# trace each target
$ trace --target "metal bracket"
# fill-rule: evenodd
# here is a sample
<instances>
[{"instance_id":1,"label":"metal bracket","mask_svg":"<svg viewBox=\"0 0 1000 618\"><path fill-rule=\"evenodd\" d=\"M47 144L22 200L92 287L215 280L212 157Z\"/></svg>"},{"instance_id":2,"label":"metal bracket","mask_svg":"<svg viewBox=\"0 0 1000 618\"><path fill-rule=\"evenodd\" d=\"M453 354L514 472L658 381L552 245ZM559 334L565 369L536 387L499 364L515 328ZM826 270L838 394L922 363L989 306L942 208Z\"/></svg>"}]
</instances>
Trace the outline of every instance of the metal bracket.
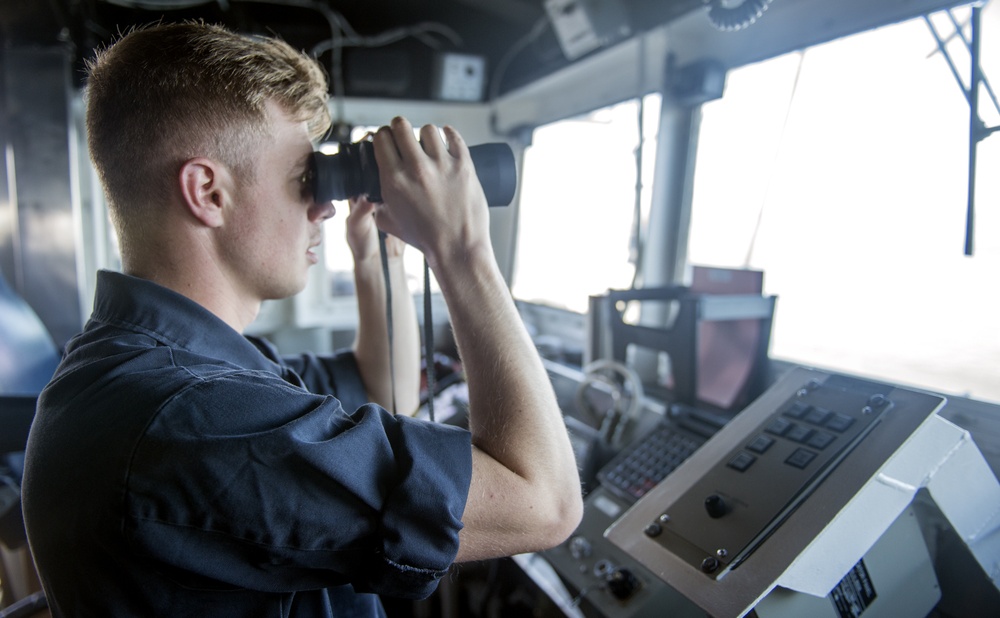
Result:
<instances>
[{"instance_id":1,"label":"metal bracket","mask_svg":"<svg viewBox=\"0 0 1000 618\"><path fill-rule=\"evenodd\" d=\"M983 72L980 63L981 23L982 5L973 5L970 22L971 26L971 35L967 38L964 29L965 24L960 24L950 8L946 12L954 28L954 33L947 39L942 38L929 16L925 15L924 19L936 41L938 48L967 99L970 107L970 126L968 188L966 219L966 233L964 253L968 256L973 255L974 238L977 149L979 142L1000 129L1000 126L986 127L979 115L979 103L980 87L982 86L992 101L995 108L1000 112L1000 105L994 92ZM966 87L960 75L953 58L947 47L947 41L956 36L961 39L970 55L971 65L970 85Z\"/></svg>"}]
</instances>

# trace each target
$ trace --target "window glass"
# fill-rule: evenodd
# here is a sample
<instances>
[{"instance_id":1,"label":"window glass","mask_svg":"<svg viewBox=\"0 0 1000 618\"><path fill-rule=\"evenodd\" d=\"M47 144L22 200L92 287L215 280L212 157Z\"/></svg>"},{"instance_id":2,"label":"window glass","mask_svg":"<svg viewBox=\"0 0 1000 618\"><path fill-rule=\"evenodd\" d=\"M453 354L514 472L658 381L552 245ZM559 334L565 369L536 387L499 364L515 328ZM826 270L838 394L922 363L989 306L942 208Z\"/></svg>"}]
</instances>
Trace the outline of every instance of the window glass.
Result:
<instances>
[{"instance_id":1,"label":"window glass","mask_svg":"<svg viewBox=\"0 0 1000 618\"><path fill-rule=\"evenodd\" d=\"M536 129L525 157L521 188L516 259L512 287L513 294L519 299L582 312L587 310L589 295L605 293L609 288L630 288L635 272L635 248L634 238L637 176L636 150L639 144L640 106L638 100L632 100L576 118L555 122ZM642 214L648 211L659 108L659 96L647 96L643 104L643 169Z\"/></svg>"},{"instance_id":2,"label":"window glass","mask_svg":"<svg viewBox=\"0 0 1000 618\"><path fill-rule=\"evenodd\" d=\"M704 105L696 171L689 255L690 263L764 270L766 292L778 296L771 351L773 357L994 401L1000 400L1000 310L1000 177L990 171L1000 166L1000 138L985 139L979 147L975 255L964 256L968 164L969 108L962 90L939 51L926 23L920 19L869 32L730 72L723 99ZM981 113L987 126L998 125L995 108L984 92ZM959 42L952 46L958 67L969 67L969 56ZM984 47L984 72L991 74L988 50Z\"/></svg>"}]
</instances>

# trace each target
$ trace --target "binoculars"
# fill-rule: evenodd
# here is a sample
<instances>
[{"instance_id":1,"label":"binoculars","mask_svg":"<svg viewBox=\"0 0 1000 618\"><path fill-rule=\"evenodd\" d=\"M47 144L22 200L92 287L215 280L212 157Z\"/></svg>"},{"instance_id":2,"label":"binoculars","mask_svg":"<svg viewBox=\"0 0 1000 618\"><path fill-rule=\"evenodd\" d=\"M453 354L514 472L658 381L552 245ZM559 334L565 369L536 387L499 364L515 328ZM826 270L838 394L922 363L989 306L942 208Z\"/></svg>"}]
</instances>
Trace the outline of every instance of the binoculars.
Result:
<instances>
[{"instance_id":1,"label":"binoculars","mask_svg":"<svg viewBox=\"0 0 1000 618\"><path fill-rule=\"evenodd\" d=\"M374 154L374 147L370 139L341 145L340 152L330 155L314 151L310 162L314 197L317 202L347 199L354 196L366 195L371 202L381 202L381 195L379 174ZM506 206L512 201L516 188L516 168L512 151L507 143L488 143L469 147L469 151L489 206Z\"/></svg>"}]
</instances>

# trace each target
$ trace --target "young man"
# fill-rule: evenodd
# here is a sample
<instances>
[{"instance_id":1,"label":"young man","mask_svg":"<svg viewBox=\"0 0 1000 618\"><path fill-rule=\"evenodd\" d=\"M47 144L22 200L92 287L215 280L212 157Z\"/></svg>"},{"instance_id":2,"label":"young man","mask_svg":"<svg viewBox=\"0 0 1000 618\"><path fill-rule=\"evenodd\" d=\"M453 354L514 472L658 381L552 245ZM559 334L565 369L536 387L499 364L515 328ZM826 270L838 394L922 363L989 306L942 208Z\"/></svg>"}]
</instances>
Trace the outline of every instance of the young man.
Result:
<instances>
[{"instance_id":1,"label":"young man","mask_svg":"<svg viewBox=\"0 0 1000 618\"><path fill-rule=\"evenodd\" d=\"M418 142L408 121L398 117L373 137L384 203L358 202L348 231L358 270L359 295L385 293L366 289L377 227L424 252L443 292L469 384L470 432L392 415L374 403L389 387L382 342L359 338L353 354L282 359L269 344L241 336L264 300L292 295L303 288L324 219L334 215L332 204L313 201L307 170L313 141L328 125L325 82L315 63L276 40L244 37L204 24L162 25L129 33L92 63L88 91L88 137L119 237L124 273L101 272L93 315L42 395L28 446L23 499L29 540L54 616L373 616L382 613L375 593L412 598L428 595L452 562L481 559L552 547L574 531L582 511L575 461L551 387L500 275L489 241L487 207L466 147L457 131L424 126Z\"/></svg>"}]
</instances>

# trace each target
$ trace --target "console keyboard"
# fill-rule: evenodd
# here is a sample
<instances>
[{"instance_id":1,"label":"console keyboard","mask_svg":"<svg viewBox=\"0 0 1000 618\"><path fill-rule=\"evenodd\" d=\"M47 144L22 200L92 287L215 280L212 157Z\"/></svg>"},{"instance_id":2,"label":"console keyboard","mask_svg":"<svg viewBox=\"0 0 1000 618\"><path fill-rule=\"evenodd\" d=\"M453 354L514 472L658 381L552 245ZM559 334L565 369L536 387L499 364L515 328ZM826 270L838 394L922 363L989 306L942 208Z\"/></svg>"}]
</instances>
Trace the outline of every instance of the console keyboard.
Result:
<instances>
[{"instance_id":1,"label":"console keyboard","mask_svg":"<svg viewBox=\"0 0 1000 618\"><path fill-rule=\"evenodd\" d=\"M705 442L707 437L680 431L666 423L661 423L654 431L636 443L626 448L608 463L598 474L598 478L604 486L621 498L631 503L636 501L647 493L677 467Z\"/></svg>"}]
</instances>

